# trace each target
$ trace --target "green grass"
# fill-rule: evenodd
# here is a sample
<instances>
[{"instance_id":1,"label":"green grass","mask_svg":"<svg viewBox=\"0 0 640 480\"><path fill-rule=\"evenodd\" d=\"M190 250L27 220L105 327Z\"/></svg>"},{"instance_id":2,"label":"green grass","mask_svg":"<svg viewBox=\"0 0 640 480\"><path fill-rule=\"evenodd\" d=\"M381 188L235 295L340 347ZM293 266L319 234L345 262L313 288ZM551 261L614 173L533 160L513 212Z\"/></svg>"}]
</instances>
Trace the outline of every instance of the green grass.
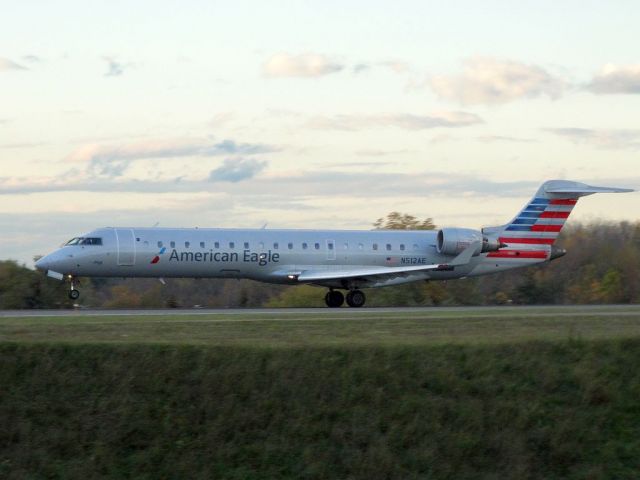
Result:
<instances>
[{"instance_id":1,"label":"green grass","mask_svg":"<svg viewBox=\"0 0 640 480\"><path fill-rule=\"evenodd\" d=\"M127 317L0 318L0 478L233 478L286 478L615 479L638 478L640 463L640 320L637 309L615 309L613 317L596 310L513 310L482 311L484 316L445 312L312 312L308 315L294 312L263 316L246 315Z\"/></svg>"},{"instance_id":2,"label":"green grass","mask_svg":"<svg viewBox=\"0 0 640 480\"><path fill-rule=\"evenodd\" d=\"M429 310L425 311L405 310L388 312L337 310L280 311L268 314L163 315L135 316L84 316L79 312L63 317L0 318L0 341L23 342L187 344L191 345L281 347L372 346L413 346L443 344L468 344L509 343L514 341L619 338L640 337L640 307L617 308L608 312L606 307L590 308L573 307L533 309L516 308L471 310Z\"/></svg>"}]
</instances>

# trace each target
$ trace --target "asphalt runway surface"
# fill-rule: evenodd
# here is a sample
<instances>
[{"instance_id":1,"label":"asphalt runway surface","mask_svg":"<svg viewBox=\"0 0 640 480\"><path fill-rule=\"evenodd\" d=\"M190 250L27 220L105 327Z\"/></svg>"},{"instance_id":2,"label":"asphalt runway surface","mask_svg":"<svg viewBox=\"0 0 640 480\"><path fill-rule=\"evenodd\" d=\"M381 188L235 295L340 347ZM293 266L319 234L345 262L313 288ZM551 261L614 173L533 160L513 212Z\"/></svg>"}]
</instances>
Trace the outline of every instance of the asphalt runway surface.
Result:
<instances>
[{"instance_id":1,"label":"asphalt runway surface","mask_svg":"<svg viewBox=\"0 0 640 480\"><path fill-rule=\"evenodd\" d=\"M600 316L607 313L625 316L640 316L640 305L562 305L540 306L480 306L448 307L394 307L372 308L280 308L276 309L260 308L224 308L214 309L200 308L178 309L85 309L81 308L70 310L0 310L0 318L7 317L18 317L31 318L35 317L112 316L188 316L201 315L205 316L256 315L275 315L280 316L299 315L321 315L334 316L338 313L346 316L355 315L400 313L433 315L458 313L462 316L469 315L493 315L497 313L502 315L525 316L547 316L551 314L558 316L573 316L577 314L585 316Z\"/></svg>"}]
</instances>

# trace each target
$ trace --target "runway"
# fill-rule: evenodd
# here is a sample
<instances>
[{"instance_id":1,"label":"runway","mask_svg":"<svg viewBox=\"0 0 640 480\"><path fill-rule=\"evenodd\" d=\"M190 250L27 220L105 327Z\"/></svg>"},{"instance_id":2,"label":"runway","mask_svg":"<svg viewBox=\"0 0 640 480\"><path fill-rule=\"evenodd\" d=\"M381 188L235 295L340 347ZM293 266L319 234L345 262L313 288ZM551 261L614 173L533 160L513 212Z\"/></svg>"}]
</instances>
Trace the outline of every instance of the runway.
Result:
<instances>
[{"instance_id":1,"label":"runway","mask_svg":"<svg viewBox=\"0 0 640 480\"><path fill-rule=\"evenodd\" d=\"M342 316L352 316L386 314L402 314L432 316L437 317L456 313L462 316L492 316L496 315L523 316L547 316L551 314L558 316L600 316L607 313L626 316L640 316L640 305L620 304L622 305L559 305L537 306L466 306L444 307L391 307L354 309L345 307L336 309L326 308L228 308L210 309L206 308L172 309L86 309L82 308L70 310L0 310L0 318L72 317L126 316L130 317L159 316L249 316L253 315L260 316L334 316L338 313Z\"/></svg>"}]
</instances>

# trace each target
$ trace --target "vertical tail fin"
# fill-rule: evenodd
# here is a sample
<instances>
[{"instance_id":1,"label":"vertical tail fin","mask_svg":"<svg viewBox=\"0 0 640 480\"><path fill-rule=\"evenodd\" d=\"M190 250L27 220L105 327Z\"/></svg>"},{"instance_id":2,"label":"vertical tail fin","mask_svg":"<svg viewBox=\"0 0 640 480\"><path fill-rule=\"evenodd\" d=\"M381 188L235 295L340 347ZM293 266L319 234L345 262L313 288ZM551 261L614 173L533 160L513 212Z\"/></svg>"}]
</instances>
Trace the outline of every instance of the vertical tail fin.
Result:
<instances>
[{"instance_id":1,"label":"vertical tail fin","mask_svg":"<svg viewBox=\"0 0 640 480\"><path fill-rule=\"evenodd\" d=\"M634 191L629 189L590 186L582 183L562 180L551 180L546 182L539 188L534 197L509 223L500 227L495 227L483 230L488 234L493 234L498 236L500 242L509 246L529 250L548 250L543 245L553 245L579 198L596 193L620 193Z\"/></svg>"}]
</instances>

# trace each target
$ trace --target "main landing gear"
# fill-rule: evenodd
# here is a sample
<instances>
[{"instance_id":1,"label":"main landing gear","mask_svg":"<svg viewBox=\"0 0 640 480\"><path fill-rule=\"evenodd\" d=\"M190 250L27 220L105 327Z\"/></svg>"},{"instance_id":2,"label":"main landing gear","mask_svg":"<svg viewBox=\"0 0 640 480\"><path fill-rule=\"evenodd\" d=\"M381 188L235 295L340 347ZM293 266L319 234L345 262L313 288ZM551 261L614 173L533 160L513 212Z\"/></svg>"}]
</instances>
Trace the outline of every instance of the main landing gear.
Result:
<instances>
[{"instance_id":1,"label":"main landing gear","mask_svg":"<svg viewBox=\"0 0 640 480\"><path fill-rule=\"evenodd\" d=\"M341 307L345 300L345 296L340 291L334 290L329 290L325 296L325 302L328 307L333 308ZM346 301L349 306L355 308L362 307L365 303L366 298L364 293L359 290L351 290L346 294Z\"/></svg>"},{"instance_id":2,"label":"main landing gear","mask_svg":"<svg viewBox=\"0 0 640 480\"><path fill-rule=\"evenodd\" d=\"M76 300L79 298L80 294L79 289L78 291L75 287L76 278L71 276L69 277L70 283L70 289L68 295L71 300Z\"/></svg>"}]
</instances>

